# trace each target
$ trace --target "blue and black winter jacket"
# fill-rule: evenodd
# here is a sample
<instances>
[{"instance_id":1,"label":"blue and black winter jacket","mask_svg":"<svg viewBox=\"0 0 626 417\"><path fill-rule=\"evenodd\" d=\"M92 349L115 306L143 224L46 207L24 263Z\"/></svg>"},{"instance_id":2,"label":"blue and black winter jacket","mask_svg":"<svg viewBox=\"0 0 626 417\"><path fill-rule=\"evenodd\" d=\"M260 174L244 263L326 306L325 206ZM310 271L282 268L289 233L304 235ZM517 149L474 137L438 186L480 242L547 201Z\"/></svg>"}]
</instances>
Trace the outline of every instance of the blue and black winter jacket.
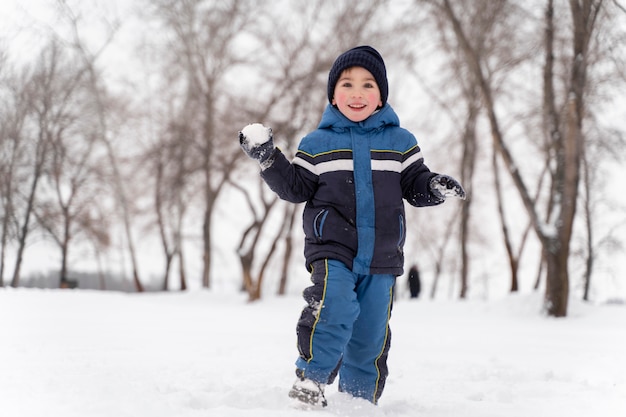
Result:
<instances>
[{"instance_id":1,"label":"blue and black winter jacket","mask_svg":"<svg viewBox=\"0 0 626 417\"><path fill-rule=\"evenodd\" d=\"M403 250L406 228L403 198L414 206L431 206L444 202L430 193L428 185L430 178L436 175L427 168L416 140L412 134L399 126L399 119L392 108L388 104L361 123L352 122L333 106L328 105L317 129L303 138L293 161L289 162L278 148L273 155L274 162L260 174L271 189L283 199L295 203L306 202L303 217L306 263L309 268L313 261L324 258L340 260L358 274L403 274Z\"/></svg>"}]
</instances>

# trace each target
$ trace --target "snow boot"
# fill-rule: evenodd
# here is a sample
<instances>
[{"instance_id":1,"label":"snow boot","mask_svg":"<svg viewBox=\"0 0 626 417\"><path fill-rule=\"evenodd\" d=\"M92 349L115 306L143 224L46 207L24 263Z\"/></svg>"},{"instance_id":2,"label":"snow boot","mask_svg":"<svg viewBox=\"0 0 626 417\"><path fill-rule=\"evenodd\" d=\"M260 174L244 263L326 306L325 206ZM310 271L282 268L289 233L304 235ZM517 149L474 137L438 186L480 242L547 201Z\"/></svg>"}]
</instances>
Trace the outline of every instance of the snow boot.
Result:
<instances>
[{"instance_id":1,"label":"snow boot","mask_svg":"<svg viewBox=\"0 0 626 417\"><path fill-rule=\"evenodd\" d=\"M289 392L289 397L298 400L303 406L311 408L325 407L327 406L327 402L324 396L324 385L306 378L298 378Z\"/></svg>"}]
</instances>

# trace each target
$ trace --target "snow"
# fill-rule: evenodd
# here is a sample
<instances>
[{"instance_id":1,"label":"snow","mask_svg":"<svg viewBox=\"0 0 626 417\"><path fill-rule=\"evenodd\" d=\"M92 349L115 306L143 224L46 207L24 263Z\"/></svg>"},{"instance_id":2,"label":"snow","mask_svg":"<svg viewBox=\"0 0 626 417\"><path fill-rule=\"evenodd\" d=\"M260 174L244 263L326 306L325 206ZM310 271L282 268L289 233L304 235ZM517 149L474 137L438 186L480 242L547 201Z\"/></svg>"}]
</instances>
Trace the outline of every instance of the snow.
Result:
<instances>
[{"instance_id":1,"label":"snow","mask_svg":"<svg viewBox=\"0 0 626 417\"><path fill-rule=\"evenodd\" d=\"M265 143L272 135L271 128L265 126L259 123L254 123L248 125L242 129L242 133L245 135L248 140L248 147L253 148L260 145Z\"/></svg>"},{"instance_id":2,"label":"snow","mask_svg":"<svg viewBox=\"0 0 626 417\"><path fill-rule=\"evenodd\" d=\"M286 394L294 379L295 326L303 301L297 296L269 297L257 303L247 303L244 294L207 291L132 294L81 290L45 290L0 288L0 315L3 319L0 347L0 415L4 417L189 416L243 417L328 416L444 417L529 416L626 416L626 304L588 305L571 299L569 317L560 320L540 315L541 296L535 294L511 296L497 301L438 301L399 299L394 306L392 322L393 338L389 361L390 375L378 407L337 392L336 384L327 388L329 407L320 411L295 410Z\"/></svg>"}]
</instances>

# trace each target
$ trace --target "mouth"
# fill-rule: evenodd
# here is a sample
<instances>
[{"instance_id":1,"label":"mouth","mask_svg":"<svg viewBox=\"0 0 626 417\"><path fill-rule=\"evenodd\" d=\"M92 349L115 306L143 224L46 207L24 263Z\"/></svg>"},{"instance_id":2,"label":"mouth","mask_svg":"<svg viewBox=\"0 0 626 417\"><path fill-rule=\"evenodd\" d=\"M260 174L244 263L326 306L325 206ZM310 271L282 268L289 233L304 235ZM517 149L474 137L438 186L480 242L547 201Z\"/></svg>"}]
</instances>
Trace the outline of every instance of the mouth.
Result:
<instances>
[{"instance_id":1,"label":"mouth","mask_svg":"<svg viewBox=\"0 0 626 417\"><path fill-rule=\"evenodd\" d=\"M348 105L348 107L354 110L360 110L366 107L366 105L364 104L352 104Z\"/></svg>"}]
</instances>

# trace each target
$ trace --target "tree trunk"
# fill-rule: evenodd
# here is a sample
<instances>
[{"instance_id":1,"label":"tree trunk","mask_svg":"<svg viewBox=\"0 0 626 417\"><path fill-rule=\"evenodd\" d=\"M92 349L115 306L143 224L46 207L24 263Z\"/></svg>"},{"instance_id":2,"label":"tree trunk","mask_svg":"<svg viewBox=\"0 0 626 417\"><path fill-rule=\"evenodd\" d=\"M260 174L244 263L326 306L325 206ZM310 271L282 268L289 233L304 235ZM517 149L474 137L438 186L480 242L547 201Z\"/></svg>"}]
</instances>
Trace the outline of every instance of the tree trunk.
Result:
<instances>
[{"instance_id":1,"label":"tree trunk","mask_svg":"<svg viewBox=\"0 0 626 417\"><path fill-rule=\"evenodd\" d=\"M284 241L285 245L285 250L282 263L281 274L278 291L278 295L285 295L287 286L289 266L293 249L293 239L292 235L295 219L296 209L296 205L288 204L286 208L285 218L289 219L285 233Z\"/></svg>"},{"instance_id":2,"label":"tree trunk","mask_svg":"<svg viewBox=\"0 0 626 417\"><path fill-rule=\"evenodd\" d=\"M35 197L38 185L42 172L44 160L44 156L48 147L44 132L40 132L36 148L35 164L33 168L33 176L24 215L24 220L21 226L19 236L17 253L15 266L11 283L11 287L18 287L19 285L23 256L26 246L27 237L29 233L30 223L30 219L34 209L35 201Z\"/></svg>"},{"instance_id":3,"label":"tree trunk","mask_svg":"<svg viewBox=\"0 0 626 417\"><path fill-rule=\"evenodd\" d=\"M602 3L602 0L570 0L570 7L573 23L573 54L566 112L565 133L562 137L561 148L557 148L557 156L562 162L561 170L557 169L556 187L558 208L556 226L557 233L555 238L550 239L550 245L546 253L548 273L548 281L546 287L546 310L548 314L557 317L564 317L567 313L569 290L568 261L578 198L578 189L583 151L584 92L586 87L586 78L588 46L593 32L594 24ZM552 0L548 0L548 26L551 26Z\"/></svg>"},{"instance_id":4,"label":"tree trunk","mask_svg":"<svg viewBox=\"0 0 626 417\"><path fill-rule=\"evenodd\" d=\"M554 317L565 317L567 313L569 289L569 284L567 264L568 258L559 247L559 242L555 239L551 241L551 249L546 251L547 276L546 291L546 295L544 304L544 308L547 314Z\"/></svg>"},{"instance_id":5,"label":"tree trunk","mask_svg":"<svg viewBox=\"0 0 626 417\"><path fill-rule=\"evenodd\" d=\"M476 136L476 122L479 112L479 106L476 100L475 88L471 87L467 93L468 105L467 115L463 138L463 155L461 167L461 181L466 190L467 199L461 203L460 241L461 251L461 288L459 296L462 300L467 297L469 286L469 269L470 263L468 254L469 236L470 213L472 198L472 185L476 162L477 141Z\"/></svg>"},{"instance_id":6,"label":"tree trunk","mask_svg":"<svg viewBox=\"0 0 626 417\"><path fill-rule=\"evenodd\" d=\"M592 211L591 194L591 183L589 167L585 156L583 162L584 175L585 193L585 201L584 205L585 217L586 239L586 247L587 249L584 276L584 282L583 301L589 301L590 294L591 280L595 254L593 243Z\"/></svg>"},{"instance_id":7,"label":"tree trunk","mask_svg":"<svg viewBox=\"0 0 626 417\"><path fill-rule=\"evenodd\" d=\"M210 273L212 260L211 257L211 220L213 208L213 203L214 201L211 195L207 195L207 203L204 214L203 229L203 261L202 284L203 288L209 289L211 286ZM210 194L209 190L206 192ZM207 183L206 187L209 188Z\"/></svg>"},{"instance_id":8,"label":"tree trunk","mask_svg":"<svg viewBox=\"0 0 626 417\"><path fill-rule=\"evenodd\" d=\"M179 262L179 273L180 287L180 291L184 291L187 290L187 281L186 274L185 261L184 252L182 246L179 246L178 254Z\"/></svg>"}]
</instances>

